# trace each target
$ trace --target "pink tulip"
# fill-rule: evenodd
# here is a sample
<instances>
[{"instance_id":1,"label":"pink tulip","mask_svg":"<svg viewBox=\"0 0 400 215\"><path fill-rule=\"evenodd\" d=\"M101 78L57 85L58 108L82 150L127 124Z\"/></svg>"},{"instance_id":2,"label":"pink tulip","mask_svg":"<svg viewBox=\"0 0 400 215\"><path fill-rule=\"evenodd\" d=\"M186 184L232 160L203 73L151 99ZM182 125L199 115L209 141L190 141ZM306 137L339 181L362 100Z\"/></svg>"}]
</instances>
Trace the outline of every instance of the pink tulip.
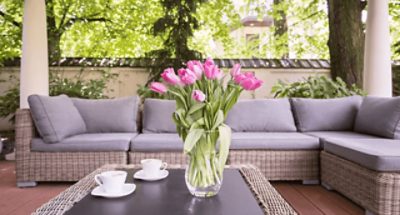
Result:
<instances>
[{"instance_id":1,"label":"pink tulip","mask_svg":"<svg viewBox=\"0 0 400 215\"><path fill-rule=\"evenodd\" d=\"M244 73L245 77L252 78L256 77L255 76L253 72L246 72Z\"/></svg>"},{"instance_id":2,"label":"pink tulip","mask_svg":"<svg viewBox=\"0 0 400 215\"><path fill-rule=\"evenodd\" d=\"M168 88L163 84L159 82L154 82L150 83L150 90L151 90L157 93L163 94L167 92Z\"/></svg>"},{"instance_id":3,"label":"pink tulip","mask_svg":"<svg viewBox=\"0 0 400 215\"><path fill-rule=\"evenodd\" d=\"M194 72L189 69L183 69L183 68L178 70L178 74L183 84L188 85L194 84L197 79L197 78Z\"/></svg>"},{"instance_id":4,"label":"pink tulip","mask_svg":"<svg viewBox=\"0 0 400 215\"><path fill-rule=\"evenodd\" d=\"M197 79L201 79L203 72L203 66L200 61L199 61L192 60L187 62L187 67L196 74Z\"/></svg>"},{"instance_id":5,"label":"pink tulip","mask_svg":"<svg viewBox=\"0 0 400 215\"><path fill-rule=\"evenodd\" d=\"M234 77L240 74L241 74L241 65L239 64L235 64L231 70L230 74L231 74L232 77Z\"/></svg>"},{"instance_id":6,"label":"pink tulip","mask_svg":"<svg viewBox=\"0 0 400 215\"><path fill-rule=\"evenodd\" d=\"M240 84L242 80L246 79L246 76L243 74L239 74L233 77L234 81L236 84Z\"/></svg>"},{"instance_id":7,"label":"pink tulip","mask_svg":"<svg viewBox=\"0 0 400 215\"><path fill-rule=\"evenodd\" d=\"M165 82L166 82L172 85L176 85L181 83L181 82L180 78L176 75L173 68L169 68L165 69L163 73L162 72L161 76Z\"/></svg>"},{"instance_id":8,"label":"pink tulip","mask_svg":"<svg viewBox=\"0 0 400 215\"><path fill-rule=\"evenodd\" d=\"M199 102L203 102L204 101L206 97L204 93L200 90L194 90L192 94L192 98L197 101Z\"/></svg>"},{"instance_id":9,"label":"pink tulip","mask_svg":"<svg viewBox=\"0 0 400 215\"><path fill-rule=\"evenodd\" d=\"M180 68L177 73L178 73L178 74L180 78L183 74L184 76L185 71L186 72L184 68Z\"/></svg>"},{"instance_id":10,"label":"pink tulip","mask_svg":"<svg viewBox=\"0 0 400 215\"><path fill-rule=\"evenodd\" d=\"M204 67L207 66L215 65L213 60L211 60L213 59L209 57L205 60L204 65Z\"/></svg>"},{"instance_id":11,"label":"pink tulip","mask_svg":"<svg viewBox=\"0 0 400 215\"><path fill-rule=\"evenodd\" d=\"M217 67L219 66L213 65L205 65L204 68L204 72L206 77L211 80L218 79L222 77L222 71Z\"/></svg>"},{"instance_id":12,"label":"pink tulip","mask_svg":"<svg viewBox=\"0 0 400 215\"><path fill-rule=\"evenodd\" d=\"M250 90L254 90L260 87L263 83L264 82L260 80L253 76L254 77L247 77L240 82L240 84L244 89L249 91Z\"/></svg>"}]
</instances>

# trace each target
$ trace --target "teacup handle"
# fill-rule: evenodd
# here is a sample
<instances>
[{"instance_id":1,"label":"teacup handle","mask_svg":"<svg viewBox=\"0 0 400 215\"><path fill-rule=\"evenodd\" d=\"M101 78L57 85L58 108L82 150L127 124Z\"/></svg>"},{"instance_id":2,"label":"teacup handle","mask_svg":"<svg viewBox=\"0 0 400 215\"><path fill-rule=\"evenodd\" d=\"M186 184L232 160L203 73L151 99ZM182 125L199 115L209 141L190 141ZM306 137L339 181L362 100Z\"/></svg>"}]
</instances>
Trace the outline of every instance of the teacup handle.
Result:
<instances>
[{"instance_id":1,"label":"teacup handle","mask_svg":"<svg viewBox=\"0 0 400 215\"><path fill-rule=\"evenodd\" d=\"M165 170L167 167L169 165L165 162L163 162L161 166L161 170Z\"/></svg>"},{"instance_id":2,"label":"teacup handle","mask_svg":"<svg viewBox=\"0 0 400 215\"><path fill-rule=\"evenodd\" d=\"M96 174L98 175L95 175L94 179L97 184L101 186L102 185L103 185L100 174Z\"/></svg>"}]
</instances>

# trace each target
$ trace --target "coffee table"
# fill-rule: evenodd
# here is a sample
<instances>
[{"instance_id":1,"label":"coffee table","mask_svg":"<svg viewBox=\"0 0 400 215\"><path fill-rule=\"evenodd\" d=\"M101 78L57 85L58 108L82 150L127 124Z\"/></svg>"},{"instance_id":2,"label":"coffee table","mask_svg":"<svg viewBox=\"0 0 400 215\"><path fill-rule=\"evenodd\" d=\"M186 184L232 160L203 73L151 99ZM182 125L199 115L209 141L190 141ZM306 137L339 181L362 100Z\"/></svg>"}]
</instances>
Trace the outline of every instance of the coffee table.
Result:
<instances>
[{"instance_id":1,"label":"coffee table","mask_svg":"<svg viewBox=\"0 0 400 215\"><path fill-rule=\"evenodd\" d=\"M251 165L244 165L227 168L224 172L224 180L220 191L218 195L214 197L205 199L192 196L187 190L184 179L184 170L181 165L169 166L170 175L164 180L153 182L147 182L133 179L132 175L139 169L139 165L106 165L91 173L69 188L36 210L33 214L144 214L229 214L233 215L238 214L250 214L254 215L263 214L283 214L291 215L297 214L293 208L287 203L265 178L261 172L255 167ZM125 197L114 199L109 199L91 196L90 192L96 185L93 179L95 175L108 170L117 170L124 170L128 172L127 182L134 182L137 186L134 193Z\"/></svg>"}]
</instances>

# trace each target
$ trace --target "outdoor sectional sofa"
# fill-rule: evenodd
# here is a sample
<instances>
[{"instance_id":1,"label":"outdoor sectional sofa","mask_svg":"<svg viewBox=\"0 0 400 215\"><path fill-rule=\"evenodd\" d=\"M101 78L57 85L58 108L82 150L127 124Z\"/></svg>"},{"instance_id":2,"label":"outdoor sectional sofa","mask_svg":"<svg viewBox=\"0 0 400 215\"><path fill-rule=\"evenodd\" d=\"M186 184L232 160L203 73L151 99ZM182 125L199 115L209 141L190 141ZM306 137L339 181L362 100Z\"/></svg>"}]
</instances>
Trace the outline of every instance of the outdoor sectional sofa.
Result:
<instances>
[{"instance_id":1,"label":"outdoor sectional sofa","mask_svg":"<svg viewBox=\"0 0 400 215\"><path fill-rule=\"evenodd\" d=\"M260 99L239 101L229 113L226 122L233 129L232 141L228 164L252 164L257 166L269 180L301 180L305 183L321 183L327 188L336 190L359 204L372 214L400 214L400 97L385 98L352 96L335 99ZM105 163L137 163L144 158L159 158L169 163L186 164L186 158L182 152L183 144L177 135L175 126L171 118L175 105L174 101L151 99L145 99L143 106L143 111L139 111L138 99L134 97L106 100L94 100L72 99L65 96L49 97L33 95L29 98L30 108L18 110L16 116L16 139L17 181L19 186L33 186L38 181L76 181Z\"/></svg>"}]
</instances>

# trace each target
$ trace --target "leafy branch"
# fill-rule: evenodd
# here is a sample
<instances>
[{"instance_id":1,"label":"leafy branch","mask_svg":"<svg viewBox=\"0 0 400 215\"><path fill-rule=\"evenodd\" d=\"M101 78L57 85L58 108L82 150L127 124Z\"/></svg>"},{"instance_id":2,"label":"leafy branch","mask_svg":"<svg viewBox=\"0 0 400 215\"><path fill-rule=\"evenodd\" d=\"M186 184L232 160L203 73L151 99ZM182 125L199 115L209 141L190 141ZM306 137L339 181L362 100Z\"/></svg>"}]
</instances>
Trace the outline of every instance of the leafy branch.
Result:
<instances>
[{"instance_id":1,"label":"leafy branch","mask_svg":"<svg viewBox=\"0 0 400 215\"><path fill-rule=\"evenodd\" d=\"M22 28L22 23L21 23L17 21L10 15L0 10L0 16L3 17L4 20L9 22L13 25L18 28Z\"/></svg>"}]
</instances>

